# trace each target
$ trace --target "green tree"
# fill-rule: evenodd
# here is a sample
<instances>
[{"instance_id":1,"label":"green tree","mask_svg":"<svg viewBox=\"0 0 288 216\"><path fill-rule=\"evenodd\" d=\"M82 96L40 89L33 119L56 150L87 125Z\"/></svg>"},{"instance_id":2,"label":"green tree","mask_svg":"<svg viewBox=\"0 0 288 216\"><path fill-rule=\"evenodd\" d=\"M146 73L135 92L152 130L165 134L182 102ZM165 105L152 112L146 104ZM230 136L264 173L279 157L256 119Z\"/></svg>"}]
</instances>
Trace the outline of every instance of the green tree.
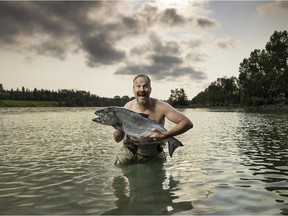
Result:
<instances>
[{"instance_id":1,"label":"green tree","mask_svg":"<svg viewBox=\"0 0 288 216\"><path fill-rule=\"evenodd\" d=\"M217 81L212 82L208 87L207 92L207 104L212 105L220 105L224 103L224 98L223 91L222 91L220 79L218 77Z\"/></svg>"},{"instance_id":2,"label":"green tree","mask_svg":"<svg viewBox=\"0 0 288 216\"><path fill-rule=\"evenodd\" d=\"M240 64L239 73L239 82L240 88L242 95L242 102L250 104L255 102L250 101L254 98L263 103L270 97L268 93L271 88L271 80L269 83L269 63L268 56L265 50L255 49L250 55L248 59L245 58Z\"/></svg>"},{"instance_id":3,"label":"green tree","mask_svg":"<svg viewBox=\"0 0 288 216\"><path fill-rule=\"evenodd\" d=\"M219 78L215 81L210 84L206 89L195 96L191 101L192 104L203 105L211 105L215 106L215 105L219 106L224 105L239 104L239 88L238 79L235 77L228 78L226 77L222 77L224 78Z\"/></svg>"},{"instance_id":4,"label":"green tree","mask_svg":"<svg viewBox=\"0 0 288 216\"><path fill-rule=\"evenodd\" d=\"M266 45L265 50L259 50L257 49L252 52L251 53L249 58L245 58L240 65L239 72L239 81L242 99L242 103L250 105L258 105L264 103L274 103L274 99L282 95L286 98L288 97L288 91L287 87L288 81L288 35L287 31L279 32L275 31Z\"/></svg>"},{"instance_id":5,"label":"green tree","mask_svg":"<svg viewBox=\"0 0 288 216\"><path fill-rule=\"evenodd\" d=\"M174 90L169 91L171 92L169 99L168 98L168 102L173 106L185 106L189 104L187 97L187 96L184 89L182 88L179 89L177 88Z\"/></svg>"},{"instance_id":6,"label":"green tree","mask_svg":"<svg viewBox=\"0 0 288 216\"><path fill-rule=\"evenodd\" d=\"M288 32L286 31L278 31L280 32L275 31L270 38L270 40L266 45L265 49L266 48L268 56L269 56L270 72L270 77L269 77L272 84L272 86L271 91L279 96L281 94L285 94L285 97L288 98L288 91L287 87L288 81Z\"/></svg>"}]
</instances>

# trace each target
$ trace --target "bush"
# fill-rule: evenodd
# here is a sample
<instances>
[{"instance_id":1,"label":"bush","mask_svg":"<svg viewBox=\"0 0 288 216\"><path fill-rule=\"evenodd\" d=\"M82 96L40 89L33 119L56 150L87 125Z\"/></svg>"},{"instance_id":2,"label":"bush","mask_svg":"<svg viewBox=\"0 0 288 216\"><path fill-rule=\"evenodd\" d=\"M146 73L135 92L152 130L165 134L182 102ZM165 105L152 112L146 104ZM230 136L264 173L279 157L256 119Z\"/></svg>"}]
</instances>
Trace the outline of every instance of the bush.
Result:
<instances>
[{"instance_id":1,"label":"bush","mask_svg":"<svg viewBox=\"0 0 288 216\"><path fill-rule=\"evenodd\" d=\"M256 97L252 97L252 105L255 106L260 106L265 104L265 100L261 98Z\"/></svg>"}]
</instances>

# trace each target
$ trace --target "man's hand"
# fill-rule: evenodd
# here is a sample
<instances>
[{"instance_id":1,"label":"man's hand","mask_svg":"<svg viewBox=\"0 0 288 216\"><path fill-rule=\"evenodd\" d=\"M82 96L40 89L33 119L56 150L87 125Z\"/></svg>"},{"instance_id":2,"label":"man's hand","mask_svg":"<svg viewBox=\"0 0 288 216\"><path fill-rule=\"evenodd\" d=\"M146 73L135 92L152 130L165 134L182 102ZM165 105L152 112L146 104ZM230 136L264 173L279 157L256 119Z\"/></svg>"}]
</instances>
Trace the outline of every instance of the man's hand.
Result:
<instances>
[{"instance_id":1,"label":"man's hand","mask_svg":"<svg viewBox=\"0 0 288 216\"><path fill-rule=\"evenodd\" d=\"M154 128L152 129L153 133L149 138L149 140L154 142L163 140L163 139L167 138L167 132L160 131L159 129Z\"/></svg>"}]
</instances>

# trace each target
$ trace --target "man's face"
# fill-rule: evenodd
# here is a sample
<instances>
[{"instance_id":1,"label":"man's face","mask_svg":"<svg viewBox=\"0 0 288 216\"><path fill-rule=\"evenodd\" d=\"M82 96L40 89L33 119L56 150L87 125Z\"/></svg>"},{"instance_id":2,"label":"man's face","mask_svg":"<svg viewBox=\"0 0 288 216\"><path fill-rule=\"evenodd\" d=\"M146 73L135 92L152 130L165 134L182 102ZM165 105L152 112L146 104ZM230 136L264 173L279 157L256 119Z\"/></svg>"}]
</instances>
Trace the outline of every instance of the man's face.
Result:
<instances>
[{"instance_id":1,"label":"man's face","mask_svg":"<svg viewBox=\"0 0 288 216\"><path fill-rule=\"evenodd\" d=\"M151 87L149 83L146 79L142 77L139 77L134 81L133 86L133 91L135 98L139 104L144 105L148 103L149 101L150 96L151 92Z\"/></svg>"}]
</instances>

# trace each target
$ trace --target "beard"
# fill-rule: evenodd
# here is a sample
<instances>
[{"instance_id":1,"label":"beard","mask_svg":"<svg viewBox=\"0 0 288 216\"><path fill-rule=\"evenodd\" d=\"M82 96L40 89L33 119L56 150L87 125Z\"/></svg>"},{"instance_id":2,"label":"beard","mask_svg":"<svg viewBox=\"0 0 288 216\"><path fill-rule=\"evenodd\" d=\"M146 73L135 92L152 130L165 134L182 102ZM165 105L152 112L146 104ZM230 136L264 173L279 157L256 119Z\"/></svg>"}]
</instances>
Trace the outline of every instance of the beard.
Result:
<instances>
[{"instance_id":1,"label":"beard","mask_svg":"<svg viewBox=\"0 0 288 216\"><path fill-rule=\"evenodd\" d=\"M149 102L149 97L143 97L139 96L141 97L138 96L137 98L137 102L141 105L147 105Z\"/></svg>"},{"instance_id":2,"label":"beard","mask_svg":"<svg viewBox=\"0 0 288 216\"><path fill-rule=\"evenodd\" d=\"M143 105L147 105L149 103L150 99L150 94L147 92L138 92L136 96L136 101L137 99L138 104Z\"/></svg>"}]
</instances>

